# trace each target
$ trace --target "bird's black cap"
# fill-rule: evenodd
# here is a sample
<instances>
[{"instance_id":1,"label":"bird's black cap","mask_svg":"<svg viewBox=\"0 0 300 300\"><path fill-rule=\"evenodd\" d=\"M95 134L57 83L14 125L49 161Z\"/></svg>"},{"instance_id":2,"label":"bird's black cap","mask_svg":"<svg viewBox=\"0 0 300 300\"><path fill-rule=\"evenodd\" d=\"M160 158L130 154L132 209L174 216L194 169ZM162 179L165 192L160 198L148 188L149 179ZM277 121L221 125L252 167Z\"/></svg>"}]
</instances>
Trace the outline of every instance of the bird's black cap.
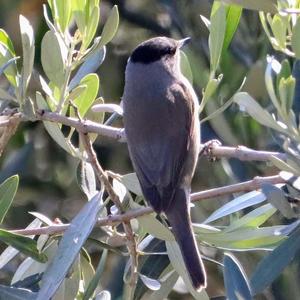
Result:
<instances>
[{"instance_id":1,"label":"bird's black cap","mask_svg":"<svg viewBox=\"0 0 300 300\"><path fill-rule=\"evenodd\" d=\"M165 56L171 56L175 54L176 50L179 46L177 41L171 38L163 37L157 37L148 40L140 44L133 52L131 56L131 62L138 63L148 64L156 61L160 59Z\"/></svg>"}]
</instances>

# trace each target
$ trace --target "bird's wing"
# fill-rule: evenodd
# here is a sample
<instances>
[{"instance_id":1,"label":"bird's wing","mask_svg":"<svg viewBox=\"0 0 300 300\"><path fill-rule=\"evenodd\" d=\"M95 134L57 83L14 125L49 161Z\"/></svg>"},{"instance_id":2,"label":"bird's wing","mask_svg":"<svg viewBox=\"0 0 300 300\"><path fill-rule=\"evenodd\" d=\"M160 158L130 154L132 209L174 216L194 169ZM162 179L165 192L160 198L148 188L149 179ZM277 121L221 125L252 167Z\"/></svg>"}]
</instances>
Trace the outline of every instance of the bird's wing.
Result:
<instances>
[{"instance_id":1,"label":"bird's wing","mask_svg":"<svg viewBox=\"0 0 300 300\"><path fill-rule=\"evenodd\" d=\"M147 108L141 106L146 104L142 102L135 108L136 114L134 120L127 122L129 126L125 126L130 154L146 200L150 203L157 212L165 211L172 201L175 188L181 182L183 166L186 160L190 142L191 132L193 125L194 103L188 89L180 83L171 86L167 91L167 102L164 94L161 99L154 99L152 107L147 101Z\"/></svg>"}]
</instances>

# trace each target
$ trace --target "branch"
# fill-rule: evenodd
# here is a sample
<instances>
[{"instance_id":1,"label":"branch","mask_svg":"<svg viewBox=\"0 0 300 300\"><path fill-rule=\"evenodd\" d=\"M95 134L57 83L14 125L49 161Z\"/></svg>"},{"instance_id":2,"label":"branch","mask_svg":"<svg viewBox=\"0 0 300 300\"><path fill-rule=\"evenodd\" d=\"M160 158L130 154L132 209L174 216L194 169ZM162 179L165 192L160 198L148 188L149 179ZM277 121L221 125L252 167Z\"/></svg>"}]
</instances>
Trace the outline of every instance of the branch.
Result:
<instances>
[{"instance_id":1,"label":"branch","mask_svg":"<svg viewBox=\"0 0 300 300\"><path fill-rule=\"evenodd\" d=\"M241 192L248 192L254 190L260 189L262 184L278 184L287 182L279 175L264 177L256 177L252 180L227 186L225 186L204 191L193 193L191 195L191 201L193 202L200 201L206 199L210 199L215 197L228 195ZM105 218L102 218L97 221L97 226L111 226L116 225L123 222L128 222L132 219L140 217L154 212L151 207L145 207L143 208L134 210L130 210L122 214L115 215L111 215ZM14 230L10 232L25 235L60 234L68 228L69 224L58 225L54 225L42 227L41 228L29 229Z\"/></svg>"},{"instance_id":2,"label":"branch","mask_svg":"<svg viewBox=\"0 0 300 300\"><path fill-rule=\"evenodd\" d=\"M109 137L121 142L125 142L125 134L123 128L117 128L110 126L103 125L89 120L81 120L74 118L65 116L54 112L50 112L45 110L37 110L37 116L38 120L47 121L61 124L75 128L78 132L85 133L96 133L103 136Z\"/></svg>"},{"instance_id":3,"label":"branch","mask_svg":"<svg viewBox=\"0 0 300 300\"><path fill-rule=\"evenodd\" d=\"M125 213L124 212L121 201L120 201L119 197L115 192L112 186L106 173L102 168L97 159L97 157L92 145L92 143L87 133L86 134L80 133L80 138L83 144L85 150L88 156L89 161L94 169L96 175L102 186L104 186L110 198L116 206L121 214ZM132 294L137 283L138 275L137 271L138 265L138 260L137 247L134 234L129 220L123 220L122 222L124 231L126 235L127 241L127 247L130 255L131 261L131 272L130 285L131 289L130 290Z\"/></svg>"},{"instance_id":4,"label":"branch","mask_svg":"<svg viewBox=\"0 0 300 300\"><path fill-rule=\"evenodd\" d=\"M81 121L75 118L67 117L53 112L49 112L44 110L38 110L38 117L40 120L53 122L60 123L64 125L74 127L78 131L83 133L87 133L89 132L112 138L118 141L122 142L126 141L125 132L123 128L117 128L110 126L103 125L98 123L87 120ZM286 159L286 154L278 152L260 151L255 150L245 147L246 146L228 147L222 146L215 143L212 143L206 155L218 158L224 157L227 158L235 158L244 161L269 161L272 155L284 160ZM207 144L203 144L204 147Z\"/></svg>"}]
</instances>

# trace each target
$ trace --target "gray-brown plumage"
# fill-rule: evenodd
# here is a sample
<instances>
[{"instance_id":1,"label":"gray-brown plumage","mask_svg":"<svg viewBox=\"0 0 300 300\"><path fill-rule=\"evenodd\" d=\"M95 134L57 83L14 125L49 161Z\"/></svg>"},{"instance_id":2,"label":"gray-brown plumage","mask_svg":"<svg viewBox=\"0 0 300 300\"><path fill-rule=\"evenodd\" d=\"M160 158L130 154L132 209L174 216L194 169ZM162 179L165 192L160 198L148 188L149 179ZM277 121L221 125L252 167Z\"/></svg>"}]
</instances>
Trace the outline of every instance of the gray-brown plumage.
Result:
<instances>
[{"instance_id":1,"label":"gray-brown plumage","mask_svg":"<svg viewBox=\"0 0 300 300\"><path fill-rule=\"evenodd\" d=\"M125 85L123 97L124 123L126 135L130 156L145 198L157 213L164 212L171 226L182 253L186 267L195 288L200 289L206 286L206 277L204 268L192 230L189 207L191 181L193 176L197 161L200 143L200 132L198 116L198 101L193 89L186 78L182 74L180 70L180 56L179 49L188 39L178 41L164 37L158 37L146 41L139 45L133 52L127 64L125 78Z\"/></svg>"}]
</instances>

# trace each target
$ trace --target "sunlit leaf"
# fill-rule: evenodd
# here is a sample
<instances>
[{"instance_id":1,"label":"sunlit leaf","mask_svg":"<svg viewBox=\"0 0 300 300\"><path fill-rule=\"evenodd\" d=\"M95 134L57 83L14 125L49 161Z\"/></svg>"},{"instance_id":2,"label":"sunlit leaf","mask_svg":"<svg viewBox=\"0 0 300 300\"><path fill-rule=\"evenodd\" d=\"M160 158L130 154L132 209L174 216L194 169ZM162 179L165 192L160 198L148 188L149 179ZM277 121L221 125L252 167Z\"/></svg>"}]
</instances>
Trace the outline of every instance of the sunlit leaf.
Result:
<instances>
[{"instance_id":1,"label":"sunlit leaf","mask_svg":"<svg viewBox=\"0 0 300 300\"><path fill-rule=\"evenodd\" d=\"M76 106L77 106L79 114L83 117L84 117L86 113L89 109L93 103L97 96L98 91L99 87L99 79L97 75L97 74L92 73L87 75L83 78L81 80L79 85L86 86L86 89L73 101Z\"/></svg>"},{"instance_id":2,"label":"sunlit leaf","mask_svg":"<svg viewBox=\"0 0 300 300\"><path fill-rule=\"evenodd\" d=\"M2 29L0 29L0 42L6 46L9 50L12 56L15 56L16 55L13 44L10 38L6 32Z\"/></svg>"},{"instance_id":3,"label":"sunlit leaf","mask_svg":"<svg viewBox=\"0 0 300 300\"><path fill-rule=\"evenodd\" d=\"M95 51L92 51L84 60L83 64L82 64L77 72L70 82L69 87L70 91L71 90L78 85L81 80L87 75L91 73L96 72L99 67L103 62L105 58L106 52L106 47L96 47Z\"/></svg>"},{"instance_id":4,"label":"sunlit leaf","mask_svg":"<svg viewBox=\"0 0 300 300\"><path fill-rule=\"evenodd\" d=\"M15 175L5 180L0 186L0 223L2 223L5 216L8 210L11 205L16 193L18 187L19 179L18 175Z\"/></svg>"},{"instance_id":5,"label":"sunlit leaf","mask_svg":"<svg viewBox=\"0 0 300 300\"><path fill-rule=\"evenodd\" d=\"M218 209L202 223L206 224L223 217L233 213L241 210L245 208L262 202L266 200L266 198L264 194L260 192L256 191L252 191L236 198L233 200L227 203Z\"/></svg>"},{"instance_id":6,"label":"sunlit leaf","mask_svg":"<svg viewBox=\"0 0 300 300\"><path fill-rule=\"evenodd\" d=\"M142 193L140 185L138 179L136 175L136 173L130 173L121 177L121 181L127 188L129 190L135 194L139 196L142 196Z\"/></svg>"},{"instance_id":7,"label":"sunlit leaf","mask_svg":"<svg viewBox=\"0 0 300 300\"><path fill-rule=\"evenodd\" d=\"M285 131L283 130L285 129L278 125L278 123L274 120L269 112L263 108L247 93L243 92L240 92L234 95L234 101L240 106L241 110L245 111L253 118L258 122L263 125L274 129L278 131Z\"/></svg>"},{"instance_id":8,"label":"sunlit leaf","mask_svg":"<svg viewBox=\"0 0 300 300\"><path fill-rule=\"evenodd\" d=\"M176 271L182 278L186 284L187 288L194 298L200 300L209 300L209 298L205 290L203 290L200 292L194 289L186 269L180 250L178 244L174 241L166 241L166 244L168 255L172 265Z\"/></svg>"},{"instance_id":9,"label":"sunlit leaf","mask_svg":"<svg viewBox=\"0 0 300 300\"><path fill-rule=\"evenodd\" d=\"M142 274L139 274L139 276L143 283L151 290L155 291L160 289L161 285L159 281L155 279L154 279Z\"/></svg>"},{"instance_id":10,"label":"sunlit leaf","mask_svg":"<svg viewBox=\"0 0 300 300\"><path fill-rule=\"evenodd\" d=\"M210 21L211 22L210 27L209 44L210 54L210 58L211 72L215 72L217 70L222 51L224 41L226 26L226 13L225 8L222 2L214 2L211 14Z\"/></svg>"},{"instance_id":11,"label":"sunlit leaf","mask_svg":"<svg viewBox=\"0 0 300 300\"><path fill-rule=\"evenodd\" d=\"M97 192L96 185L96 180L93 168L91 164L87 162L83 161L81 161L78 166L77 171L77 181L80 187L85 194L88 198L92 198L95 194Z\"/></svg>"},{"instance_id":12,"label":"sunlit leaf","mask_svg":"<svg viewBox=\"0 0 300 300\"><path fill-rule=\"evenodd\" d=\"M116 34L119 23L119 16L118 7L115 5L114 5L108 18L106 22L102 31L100 43L100 46L103 46L110 42Z\"/></svg>"},{"instance_id":13,"label":"sunlit leaf","mask_svg":"<svg viewBox=\"0 0 300 300\"><path fill-rule=\"evenodd\" d=\"M228 232L231 231L238 229L236 228L246 227L250 227L255 228L261 225L267 221L277 210L278 209L274 208L271 204L265 204L253 210L239 219L233 221L224 231Z\"/></svg>"},{"instance_id":14,"label":"sunlit leaf","mask_svg":"<svg viewBox=\"0 0 300 300\"><path fill-rule=\"evenodd\" d=\"M89 17L87 19L86 29L86 33L84 37L83 42L84 48L88 47L94 37L99 23L100 13L99 8L98 6L94 6Z\"/></svg>"},{"instance_id":15,"label":"sunlit leaf","mask_svg":"<svg viewBox=\"0 0 300 300\"><path fill-rule=\"evenodd\" d=\"M20 29L22 41L23 57L22 79L23 92L24 94L30 79L33 68L35 52L34 37L33 29L31 25L27 19L24 16L20 15L19 21L20 25Z\"/></svg>"},{"instance_id":16,"label":"sunlit leaf","mask_svg":"<svg viewBox=\"0 0 300 300\"><path fill-rule=\"evenodd\" d=\"M62 40L60 36L52 31L48 31L44 36L41 45L41 60L44 71L48 78L59 87L64 83L65 77L65 68L66 50Z\"/></svg>"},{"instance_id":17,"label":"sunlit leaf","mask_svg":"<svg viewBox=\"0 0 300 300\"><path fill-rule=\"evenodd\" d=\"M223 47L222 52L226 51L237 29L242 13L242 7L237 5L231 5L227 8L226 19L226 29L224 39Z\"/></svg>"},{"instance_id":18,"label":"sunlit leaf","mask_svg":"<svg viewBox=\"0 0 300 300\"><path fill-rule=\"evenodd\" d=\"M76 258L80 250L94 226L97 220L98 214L102 207L100 199L103 195L100 193L96 195L88 202L85 205L72 221L62 237L57 251L60 255L55 256L52 262L44 273L40 290L38 294L37 300L42 300L51 298L57 290L65 277L70 267Z\"/></svg>"},{"instance_id":19,"label":"sunlit leaf","mask_svg":"<svg viewBox=\"0 0 300 300\"><path fill-rule=\"evenodd\" d=\"M16 62L12 60L13 62L4 70L5 75L11 84L15 87L17 86L17 78L16 80L17 74L17 69ZM8 47L0 41L0 66L4 65L6 63L14 57L11 53Z\"/></svg>"},{"instance_id":20,"label":"sunlit leaf","mask_svg":"<svg viewBox=\"0 0 300 300\"><path fill-rule=\"evenodd\" d=\"M191 84L193 84L193 75L192 71L188 58L184 52L182 51L180 51L180 68L183 75L188 79Z\"/></svg>"},{"instance_id":21,"label":"sunlit leaf","mask_svg":"<svg viewBox=\"0 0 300 300\"><path fill-rule=\"evenodd\" d=\"M169 229L157 220L153 214L148 214L150 215L145 215L138 218L138 220L143 229L151 235L163 240L167 240L171 241L174 240L174 237Z\"/></svg>"},{"instance_id":22,"label":"sunlit leaf","mask_svg":"<svg viewBox=\"0 0 300 300\"><path fill-rule=\"evenodd\" d=\"M292 48L294 52L297 59L300 59L300 19L298 16L296 23L293 27L291 42Z\"/></svg>"},{"instance_id":23,"label":"sunlit leaf","mask_svg":"<svg viewBox=\"0 0 300 300\"><path fill-rule=\"evenodd\" d=\"M75 155L75 149L73 149L69 143L67 143L66 139L57 123L55 123L47 121L43 121L43 123L47 131L54 141L59 144L59 146L63 148L64 150L73 155ZM36 102L39 109L42 109L49 110L49 108L45 100L42 95L38 92L36 92Z\"/></svg>"}]
</instances>

